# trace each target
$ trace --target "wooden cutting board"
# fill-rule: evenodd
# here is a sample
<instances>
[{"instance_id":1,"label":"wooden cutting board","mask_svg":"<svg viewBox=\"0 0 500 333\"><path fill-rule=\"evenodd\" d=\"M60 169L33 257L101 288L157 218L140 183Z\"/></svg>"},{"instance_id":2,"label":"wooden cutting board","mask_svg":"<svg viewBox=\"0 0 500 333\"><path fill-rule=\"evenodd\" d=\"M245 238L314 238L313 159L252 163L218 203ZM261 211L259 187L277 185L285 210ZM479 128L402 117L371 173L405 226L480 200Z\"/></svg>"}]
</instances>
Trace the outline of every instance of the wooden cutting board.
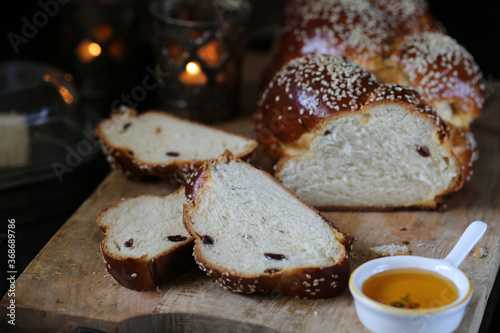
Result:
<instances>
[{"instance_id":1,"label":"wooden cutting board","mask_svg":"<svg viewBox=\"0 0 500 333\"><path fill-rule=\"evenodd\" d=\"M97 329L109 332L255 332L365 332L356 315L352 297L347 289L337 298L321 300L301 300L277 294L250 296L235 294L221 288L202 272L196 269L163 286L158 291L138 292L126 289L117 283L105 270L99 247L103 234L95 222L95 214L105 207L122 198L142 193L166 195L176 189L163 182L144 182L130 181L118 172L112 172L62 227L16 281L16 327L8 325L5 321L9 299L6 294L1 303L0 331L51 332L70 332L82 327ZM484 115L475 123L473 130L480 148L480 158L471 181L460 191L447 198L448 209L444 212L324 212L325 216L331 220L342 230L355 237L351 258L351 269L374 257L368 248L378 245L407 243L413 255L441 258L447 254L471 221L482 220L488 223L488 230L477 246L485 250L487 255L478 258L471 253L459 267L472 279L474 293L458 332L477 332L500 264L500 89L494 90L490 85L490 95ZM220 126L252 137L254 128L249 117ZM271 164L260 151L254 161L269 170Z\"/></svg>"}]
</instances>

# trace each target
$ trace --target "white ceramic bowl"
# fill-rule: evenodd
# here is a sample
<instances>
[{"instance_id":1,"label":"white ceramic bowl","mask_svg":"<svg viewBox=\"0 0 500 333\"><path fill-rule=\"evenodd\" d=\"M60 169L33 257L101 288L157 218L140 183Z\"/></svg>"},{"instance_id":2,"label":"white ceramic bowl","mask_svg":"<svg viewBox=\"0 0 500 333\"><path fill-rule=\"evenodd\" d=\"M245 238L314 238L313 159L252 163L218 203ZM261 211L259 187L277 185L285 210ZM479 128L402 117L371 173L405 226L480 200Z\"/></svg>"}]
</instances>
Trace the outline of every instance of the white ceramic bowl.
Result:
<instances>
[{"instance_id":1,"label":"white ceramic bowl","mask_svg":"<svg viewBox=\"0 0 500 333\"><path fill-rule=\"evenodd\" d=\"M457 328L461 321L472 295L472 284L468 277L457 267L485 232L486 224L480 221L475 221L466 230L454 248L445 259L436 259L413 256L399 256L379 258L367 262L355 269L350 278L349 288L354 298L356 311L360 320L364 326L372 332L395 333L441 333L452 332ZM432 271L452 281L458 289L459 295L457 300L445 306L428 309L406 309L389 306L376 301L363 294L362 285L370 277L380 272L400 268L417 268Z\"/></svg>"},{"instance_id":2,"label":"white ceramic bowl","mask_svg":"<svg viewBox=\"0 0 500 333\"><path fill-rule=\"evenodd\" d=\"M426 258L414 256L395 256L372 260L357 268L351 275L349 287L354 299L357 313L360 320L366 328L373 332L397 333L404 332L424 332L429 333L433 332L440 333L451 332L457 328L461 321L465 311L466 306L470 300L472 293L472 284L466 275L460 270L444 260ZM435 272L452 281L458 289L459 295L457 300L443 307L428 309L411 309L397 308L374 301L362 293L362 285L369 277L381 272L399 268L418 268Z\"/></svg>"}]
</instances>

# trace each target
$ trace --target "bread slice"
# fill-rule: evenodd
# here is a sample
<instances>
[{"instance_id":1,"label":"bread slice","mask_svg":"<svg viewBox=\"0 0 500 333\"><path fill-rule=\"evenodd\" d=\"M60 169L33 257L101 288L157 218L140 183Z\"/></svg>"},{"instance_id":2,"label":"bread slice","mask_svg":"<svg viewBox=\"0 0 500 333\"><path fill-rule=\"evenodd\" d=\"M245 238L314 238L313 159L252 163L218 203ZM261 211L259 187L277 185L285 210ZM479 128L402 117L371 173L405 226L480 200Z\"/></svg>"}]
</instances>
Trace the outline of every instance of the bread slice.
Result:
<instances>
[{"instance_id":1,"label":"bread slice","mask_svg":"<svg viewBox=\"0 0 500 333\"><path fill-rule=\"evenodd\" d=\"M248 294L268 292L274 290L293 296L309 298L325 298L337 295L347 286L349 274L348 253L350 249L351 238L340 230L313 208L287 189L269 174L233 157L231 153L227 152L218 159L205 163L186 186L186 194L191 203L184 205L184 223L188 231L195 239L194 255L199 266L210 276L217 278L221 286L235 292Z\"/></svg>"},{"instance_id":2,"label":"bread slice","mask_svg":"<svg viewBox=\"0 0 500 333\"><path fill-rule=\"evenodd\" d=\"M167 197L161 197L145 194L123 199L102 210L96 217L96 222L106 234L101 246L101 250L106 267L110 274L121 284L129 289L140 290L150 290L161 284L169 281L196 266L192 256L193 246L193 239L185 229L182 220L182 214L183 204L187 202L184 193L184 188L182 187Z\"/></svg>"},{"instance_id":3,"label":"bread slice","mask_svg":"<svg viewBox=\"0 0 500 333\"><path fill-rule=\"evenodd\" d=\"M111 112L111 117L100 122L96 129L95 134L101 143L102 148L113 168L121 169L129 176L136 178L158 177L179 184L184 184L187 177L206 160L216 158L227 149L231 151L240 158L249 159L257 146L257 142L248 138L183 119L163 111L150 111L137 115L136 110L124 108Z\"/></svg>"}]
</instances>

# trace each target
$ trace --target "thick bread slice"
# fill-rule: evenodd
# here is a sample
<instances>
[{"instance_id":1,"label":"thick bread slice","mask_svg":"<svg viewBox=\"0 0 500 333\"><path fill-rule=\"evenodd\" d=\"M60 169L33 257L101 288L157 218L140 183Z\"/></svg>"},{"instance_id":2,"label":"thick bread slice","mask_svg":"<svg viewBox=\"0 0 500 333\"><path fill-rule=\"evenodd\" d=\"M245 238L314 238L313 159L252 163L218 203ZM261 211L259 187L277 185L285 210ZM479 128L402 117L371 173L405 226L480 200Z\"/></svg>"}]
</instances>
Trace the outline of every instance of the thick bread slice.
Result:
<instances>
[{"instance_id":1,"label":"thick bread slice","mask_svg":"<svg viewBox=\"0 0 500 333\"><path fill-rule=\"evenodd\" d=\"M205 163L186 186L186 195L191 203L184 206L184 224L191 235L195 237L195 258L199 266L210 276L217 278L221 286L235 292L248 294L268 292L274 290L293 296L309 298L325 298L337 295L347 286L349 271L348 253L350 249L351 237L342 232L318 212L281 184L269 174L233 157L231 153L227 152L218 159Z\"/></svg>"},{"instance_id":2,"label":"thick bread slice","mask_svg":"<svg viewBox=\"0 0 500 333\"><path fill-rule=\"evenodd\" d=\"M375 90L372 97L359 112L331 117L324 125L324 129L310 142L309 151L291 152L287 158L282 158L276 168L276 175L285 185L318 209L366 209L421 208L438 209L442 207L442 195L452 192L461 187L464 181L462 166L452 150L446 129L437 115L420 105L416 91L396 86L385 85Z\"/></svg>"},{"instance_id":3,"label":"thick bread slice","mask_svg":"<svg viewBox=\"0 0 500 333\"><path fill-rule=\"evenodd\" d=\"M391 84L381 84L366 70L344 58L328 55L310 55L292 60L277 73L264 92L256 116L256 125L260 142L271 155L279 159L275 167L275 176L286 186L317 209L382 210L405 209L443 209L442 196L459 190L470 175L477 156L476 148L472 133L468 130L448 126L416 89L407 86Z\"/></svg>"},{"instance_id":4,"label":"thick bread slice","mask_svg":"<svg viewBox=\"0 0 500 333\"><path fill-rule=\"evenodd\" d=\"M248 138L183 119L163 111L148 111L137 116L136 110L125 108L111 112L111 117L100 122L97 127L95 133L101 143L102 148L113 168L122 169L127 175L137 178L157 177L180 184L185 183L186 178L206 160L216 158L226 150L231 150L238 158L249 159L257 146L257 142Z\"/></svg>"},{"instance_id":5,"label":"thick bread slice","mask_svg":"<svg viewBox=\"0 0 500 333\"><path fill-rule=\"evenodd\" d=\"M185 229L182 220L182 214L183 204L187 202L184 193L184 187L168 196L162 197L144 194L121 200L102 210L96 217L96 222L106 234L101 246L101 250L106 267L110 274L121 284L129 289L140 290L149 290L171 280L177 276L195 266L192 256L193 244L193 239Z\"/></svg>"}]
</instances>

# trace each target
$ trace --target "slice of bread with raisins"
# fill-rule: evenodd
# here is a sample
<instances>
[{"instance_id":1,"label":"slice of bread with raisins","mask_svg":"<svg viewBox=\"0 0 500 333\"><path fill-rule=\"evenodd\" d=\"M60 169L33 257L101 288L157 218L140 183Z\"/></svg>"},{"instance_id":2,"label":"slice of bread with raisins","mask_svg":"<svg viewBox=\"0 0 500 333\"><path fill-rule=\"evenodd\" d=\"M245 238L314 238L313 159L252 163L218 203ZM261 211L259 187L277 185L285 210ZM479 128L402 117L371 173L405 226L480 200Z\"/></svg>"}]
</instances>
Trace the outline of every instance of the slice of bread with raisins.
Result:
<instances>
[{"instance_id":1,"label":"slice of bread with raisins","mask_svg":"<svg viewBox=\"0 0 500 333\"><path fill-rule=\"evenodd\" d=\"M172 279L196 266L192 256L193 246L193 239L185 229L183 223L183 204L187 202L183 186L179 190L167 196L162 197L145 194L123 199L105 208L96 215L96 222L106 235L101 244L101 250L107 270L118 282L129 289L138 290L150 290Z\"/></svg>"},{"instance_id":2,"label":"slice of bread with raisins","mask_svg":"<svg viewBox=\"0 0 500 333\"><path fill-rule=\"evenodd\" d=\"M102 149L111 165L115 169L122 170L127 176L140 179L153 177L171 181L177 184L184 184L189 175L199 167L204 161L216 158L226 150L232 151L234 155L242 159L250 158L257 146L257 142L249 138L184 119L164 111L148 111L137 115L136 109L122 108L111 112L110 118L102 120L96 128L95 133L101 144Z\"/></svg>"},{"instance_id":3,"label":"slice of bread with raisins","mask_svg":"<svg viewBox=\"0 0 500 333\"><path fill-rule=\"evenodd\" d=\"M184 223L186 228L195 239L194 255L197 263L208 275L217 278L221 286L236 292L249 294L279 291L292 296L308 298L325 298L337 295L347 286L349 275L348 253L350 249L351 237L341 231L316 210L285 187L269 174L235 158L230 152L226 152L217 159L207 162L194 174L186 186L186 195L189 201L184 207Z\"/></svg>"}]
</instances>

